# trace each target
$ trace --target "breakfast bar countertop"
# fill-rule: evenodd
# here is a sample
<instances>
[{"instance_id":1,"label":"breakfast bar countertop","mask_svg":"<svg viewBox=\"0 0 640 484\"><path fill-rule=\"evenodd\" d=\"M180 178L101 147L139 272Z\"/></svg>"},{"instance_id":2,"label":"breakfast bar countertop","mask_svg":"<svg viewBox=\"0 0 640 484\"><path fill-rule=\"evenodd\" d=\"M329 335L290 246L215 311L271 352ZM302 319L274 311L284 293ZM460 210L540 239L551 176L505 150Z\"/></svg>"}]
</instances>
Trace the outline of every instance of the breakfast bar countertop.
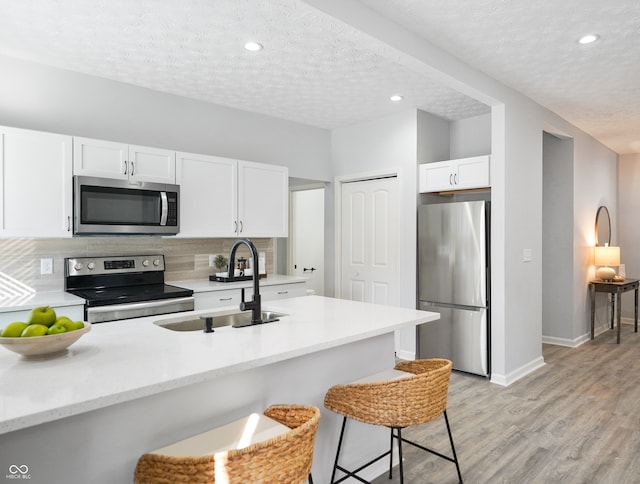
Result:
<instances>
[{"instance_id":1,"label":"breakfast bar countertop","mask_svg":"<svg viewBox=\"0 0 640 484\"><path fill-rule=\"evenodd\" d=\"M155 321L174 319L183 316L197 318L203 314L223 314L238 311L237 307L124 320L93 325L92 330L70 347L68 354L29 361L0 347L0 387L2 391L0 402L0 434L6 433L171 390L374 337L438 319L438 313L316 296L294 298L263 302L263 309L286 313L278 322L244 328L222 327L208 334L201 331L181 332L169 330L156 325Z\"/></svg>"}]
</instances>

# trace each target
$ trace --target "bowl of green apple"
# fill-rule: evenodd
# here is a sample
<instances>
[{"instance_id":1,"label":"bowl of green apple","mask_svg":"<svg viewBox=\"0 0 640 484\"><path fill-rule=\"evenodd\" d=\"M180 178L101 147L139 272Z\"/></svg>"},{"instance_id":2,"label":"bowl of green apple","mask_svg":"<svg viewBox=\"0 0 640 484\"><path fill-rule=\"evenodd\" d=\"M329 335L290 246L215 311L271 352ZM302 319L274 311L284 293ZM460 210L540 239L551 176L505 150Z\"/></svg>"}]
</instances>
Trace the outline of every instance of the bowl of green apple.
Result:
<instances>
[{"instance_id":1,"label":"bowl of green apple","mask_svg":"<svg viewBox=\"0 0 640 484\"><path fill-rule=\"evenodd\" d=\"M35 358L67 353L69 346L76 342L80 337L90 331L92 324L81 321L73 321L65 316L58 316L52 307L43 306L32 309L27 321L16 321L10 323L0 330L0 345L9 350L19 354L26 358Z\"/></svg>"}]
</instances>

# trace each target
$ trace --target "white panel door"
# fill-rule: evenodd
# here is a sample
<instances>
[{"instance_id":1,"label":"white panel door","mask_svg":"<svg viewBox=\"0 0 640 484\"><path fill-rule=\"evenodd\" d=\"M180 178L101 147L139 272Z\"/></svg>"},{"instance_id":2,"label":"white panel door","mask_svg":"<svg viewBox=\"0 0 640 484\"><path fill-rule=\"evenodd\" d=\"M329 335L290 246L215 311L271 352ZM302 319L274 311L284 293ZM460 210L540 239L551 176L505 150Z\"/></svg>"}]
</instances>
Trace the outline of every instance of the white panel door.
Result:
<instances>
[{"instance_id":1,"label":"white panel door","mask_svg":"<svg viewBox=\"0 0 640 484\"><path fill-rule=\"evenodd\" d=\"M324 210L325 192L324 188L292 191L291 196L291 234L290 239L291 261L290 274L307 278L307 287L317 295L324 296Z\"/></svg>"},{"instance_id":2,"label":"white panel door","mask_svg":"<svg viewBox=\"0 0 640 484\"><path fill-rule=\"evenodd\" d=\"M341 231L342 235L341 248L342 265L341 270L341 298L381 304L399 305L398 249L399 189L397 178L387 178L363 181L342 184Z\"/></svg>"}]
</instances>

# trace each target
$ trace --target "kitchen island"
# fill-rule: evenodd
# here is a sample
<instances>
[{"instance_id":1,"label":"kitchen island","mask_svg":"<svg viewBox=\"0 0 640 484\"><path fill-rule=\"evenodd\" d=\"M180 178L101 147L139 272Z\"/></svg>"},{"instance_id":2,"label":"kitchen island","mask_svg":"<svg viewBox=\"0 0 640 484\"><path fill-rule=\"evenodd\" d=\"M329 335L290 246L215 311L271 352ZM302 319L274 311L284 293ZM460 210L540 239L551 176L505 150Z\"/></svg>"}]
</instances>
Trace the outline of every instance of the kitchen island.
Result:
<instances>
[{"instance_id":1,"label":"kitchen island","mask_svg":"<svg viewBox=\"0 0 640 484\"><path fill-rule=\"evenodd\" d=\"M27 465L32 482L52 483L81 482L104 483L131 482L134 466L140 454L279 403L304 403L317 405L323 411L314 454L314 482L327 483L339 429L339 418L322 408L324 394L331 385L348 382L394 365L394 331L439 319L435 313L314 296L307 296L264 303L262 308L288 314L276 322L244 328L222 327L212 333L171 331L153 323L212 313L205 311L141 318L97 324L63 356L28 361L0 347L0 466L5 470ZM382 429L353 425L351 444L344 449L347 463L369 457L388 445L388 433ZM234 307L214 310L217 315L238 310Z\"/></svg>"}]
</instances>

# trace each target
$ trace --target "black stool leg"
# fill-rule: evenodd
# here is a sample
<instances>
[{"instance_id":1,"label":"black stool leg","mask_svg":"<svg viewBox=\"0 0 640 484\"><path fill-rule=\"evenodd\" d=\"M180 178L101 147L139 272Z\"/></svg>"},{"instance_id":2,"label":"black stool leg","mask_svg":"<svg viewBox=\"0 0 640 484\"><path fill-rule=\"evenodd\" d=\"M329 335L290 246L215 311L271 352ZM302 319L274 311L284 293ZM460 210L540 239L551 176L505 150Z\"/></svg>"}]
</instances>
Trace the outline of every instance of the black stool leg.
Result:
<instances>
[{"instance_id":1,"label":"black stool leg","mask_svg":"<svg viewBox=\"0 0 640 484\"><path fill-rule=\"evenodd\" d=\"M393 451L392 453L393 447L393 441L394 437L393 428L391 428L390 431L390 453L389 474L389 479L392 479L393 455Z\"/></svg>"},{"instance_id":2,"label":"black stool leg","mask_svg":"<svg viewBox=\"0 0 640 484\"><path fill-rule=\"evenodd\" d=\"M453 459L455 463L458 476L459 479L459 483L462 484L463 482L459 465L456 452L455 449L452 435L448 419L446 410L445 409L444 414L445 420L447 428L453 455Z\"/></svg>"},{"instance_id":3,"label":"black stool leg","mask_svg":"<svg viewBox=\"0 0 640 484\"><path fill-rule=\"evenodd\" d=\"M311 473L310 473L308 477L308 484L313 484L313 479Z\"/></svg>"},{"instance_id":4,"label":"black stool leg","mask_svg":"<svg viewBox=\"0 0 640 484\"><path fill-rule=\"evenodd\" d=\"M335 480L335 475L337 470L340 451L346 424L347 418L343 416L343 421L340 434L335 460L332 472L331 479L330 483L333 484Z\"/></svg>"},{"instance_id":5,"label":"black stool leg","mask_svg":"<svg viewBox=\"0 0 640 484\"><path fill-rule=\"evenodd\" d=\"M404 484L403 464L402 447L402 439L401 430L399 427L397 430L397 436L399 452L399 456L400 478L400 484Z\"/></svg>"}]
</instances>

